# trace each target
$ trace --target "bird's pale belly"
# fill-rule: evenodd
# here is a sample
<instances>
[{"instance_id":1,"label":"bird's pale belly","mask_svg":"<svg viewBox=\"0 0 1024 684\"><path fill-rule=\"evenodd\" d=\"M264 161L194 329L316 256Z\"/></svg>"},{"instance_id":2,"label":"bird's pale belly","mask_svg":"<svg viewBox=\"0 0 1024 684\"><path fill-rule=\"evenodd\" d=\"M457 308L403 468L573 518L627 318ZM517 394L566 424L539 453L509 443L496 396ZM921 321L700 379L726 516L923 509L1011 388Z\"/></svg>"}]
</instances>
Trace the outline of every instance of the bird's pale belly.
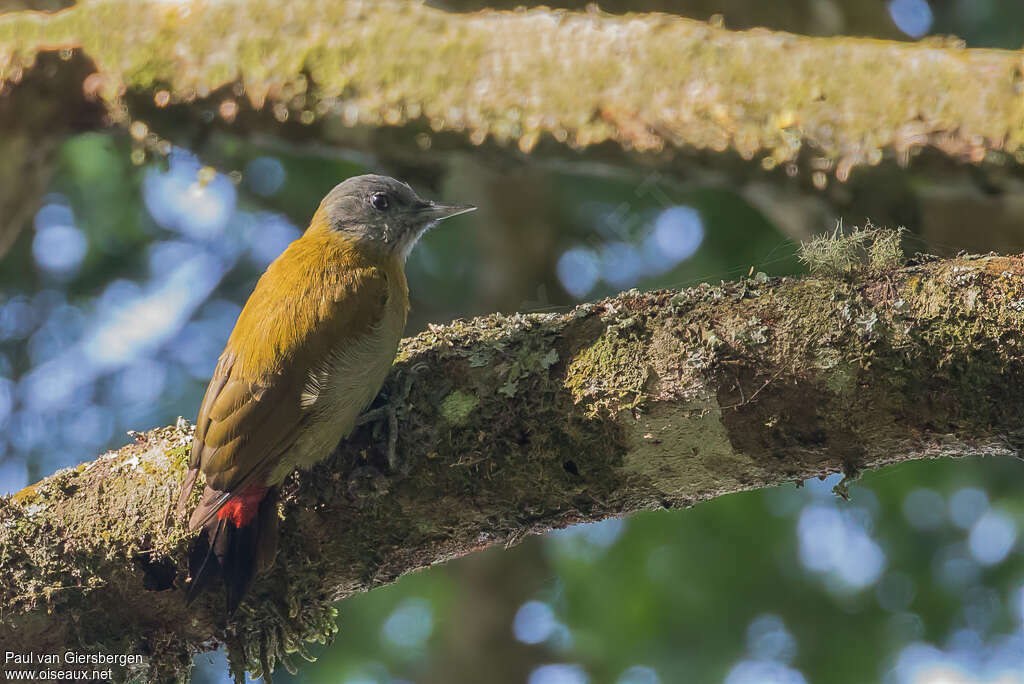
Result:
<instances>
[{"instance_id":1,"label":"bird's pale belly","mask_svg":"<svg viewBox=\"0 0 1024 684\"><path fill-rule=\"evenodd\" d=\"M330 455L341 439L351 433L357 419L376 396L391 368L405 322L403 316L386 316L371 332L357 340L349 340L343 349L333 354L324 365L311 372L302 400L303 408L309 412L293 445L271 472L266 484L274 485L283 481L296 467L307 468Z\"/></svg>"}]
</instances>

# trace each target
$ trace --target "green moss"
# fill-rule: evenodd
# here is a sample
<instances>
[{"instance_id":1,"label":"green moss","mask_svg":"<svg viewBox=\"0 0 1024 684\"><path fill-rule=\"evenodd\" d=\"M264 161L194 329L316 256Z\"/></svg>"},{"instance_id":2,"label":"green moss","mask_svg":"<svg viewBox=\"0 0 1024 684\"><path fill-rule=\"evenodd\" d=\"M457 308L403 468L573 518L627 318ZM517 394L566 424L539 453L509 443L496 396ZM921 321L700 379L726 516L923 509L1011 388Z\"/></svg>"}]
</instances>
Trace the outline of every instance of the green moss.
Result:
<instances>
[{"instance_id":1,"label":"green moss","mask_svg":"<svg viewBox=\"0 0 1024 684\"><path fill-rule=\"evenodd\" d=\"M166 453L166 457L176 465L187 465L191 450L191 440L189 439L186 443L168 450Z\"/></svg>"},{"instance_id":2,"label":"green moss","mask_svg":"<svg viewBox=\"0 0 1024 684\"><path fill-rule=\"evenodd\" d=\"M515 396L518 390L520 379L531 373L539 371L545 371L558 361L559 356L557 350L550 348L546 349L527 346L523 350L519 357L507 365L507 369L505 373L505 382L497 389L498 393L511 398Z\"/></svg>"},{"instance_id":3,"label":"green moss","mask_svg":"<svg viewBox=\"0 0 1024 684\"><path fill-rule=\"evenodd\" d=\"M815 237L801 245L798 257L813 274L831 277L847 277L860 273L871 276L879 276L893 271L902 265L904 257L901 245L901 237L905 229L901 227L894 230L874 227L869 222L862 228L856 228L845 233L840 225L830 234Z\"/></svg>"},{"instance_id":4,"label":"green moss","mask_svg":"<svg viewBox=\"0 0 1024 684\"><path fill-rule=\"evenodd\" d=\"M883 229L874 231L873 239L868 248L868 262L871 273L876 276L894 271L904 264L904 255L901 244L902 236L907 230L901 226L894 230Z\"/></svg>"},{"instance_id":5,"label":"green moss","mask_svg":"<svg viewBox=\"0 0 1024 684\"><path fill-rule=\"evenodd\" d=\"M601 403L592 401L604 395L617 398L631 395L636 399L641 398L643 385L649 376L638 338L622 334L618 328L610 327L595 342L581 350L570 362L565 383L577 401L591 400L595 408Z\"/></svg>"},{"instance_id":6,"label":"green moss","mask_svg":"<svg viewBox=\"0 0 1024 684\"><path fill-rule=\"evenodd\" d=\"M857 388L858 371L857 367L852 364L845 362L840 362L830 369L825 376L825 385L829 391L837 395L845 395L849 396Z\"/></svg>"},{"instance_id":7,"label":"green moss","mask_svg":"<svg viewBox=\"0 0 1024 684\"><path fill-rule=\"evenodd\" d=\"M470 395L458 390L450 393L442 402L440 406L440 410L441 414L448 423L455 425L460 425L464 424L469 416L479 403L477 397Z\"/></svg>"}]
</instances>

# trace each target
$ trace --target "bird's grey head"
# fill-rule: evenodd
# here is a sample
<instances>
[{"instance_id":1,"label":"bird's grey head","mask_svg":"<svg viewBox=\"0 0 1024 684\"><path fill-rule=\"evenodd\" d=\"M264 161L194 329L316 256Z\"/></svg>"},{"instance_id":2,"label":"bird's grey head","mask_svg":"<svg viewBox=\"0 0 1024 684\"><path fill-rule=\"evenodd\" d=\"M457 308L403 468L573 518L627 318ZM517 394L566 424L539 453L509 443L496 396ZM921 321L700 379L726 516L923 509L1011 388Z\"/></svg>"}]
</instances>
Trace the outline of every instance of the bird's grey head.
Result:
<instances>
[{"instance_id":1,"label":"bird's grey head","mask_svg":"<svg viewBox=\"0 0 1024 684\"><path fill-rule=\"evenodd\" d=\"M446 205L421 199L409 185L387 176L375 175L362 175L349 178L336 186L325 196L318 211L331 229L390 254L398 255L403 261L424 232L440 220L474 210L472 205Z\"/></svg>"}]
</instances>

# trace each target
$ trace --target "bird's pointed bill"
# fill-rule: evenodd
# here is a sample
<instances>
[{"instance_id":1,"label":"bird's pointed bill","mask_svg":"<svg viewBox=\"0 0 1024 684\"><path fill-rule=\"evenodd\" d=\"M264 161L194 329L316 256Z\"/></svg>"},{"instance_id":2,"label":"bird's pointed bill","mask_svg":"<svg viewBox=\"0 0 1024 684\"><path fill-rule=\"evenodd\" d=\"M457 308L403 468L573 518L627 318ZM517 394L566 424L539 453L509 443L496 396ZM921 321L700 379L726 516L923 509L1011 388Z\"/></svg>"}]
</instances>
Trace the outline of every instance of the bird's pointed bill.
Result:
<instances>
[{"instance_id":1,"label":"bird's pointed bill","mask_svg":"<svg viewBox=\"0 0 1024 684\"><path fill-rule=\"evenodd\" d=\"M476 210L475 206L466 204L448 205L432 202L428 202L416 211L426 220L432 222L441 220Z\"/></svg>"}]
</instances>

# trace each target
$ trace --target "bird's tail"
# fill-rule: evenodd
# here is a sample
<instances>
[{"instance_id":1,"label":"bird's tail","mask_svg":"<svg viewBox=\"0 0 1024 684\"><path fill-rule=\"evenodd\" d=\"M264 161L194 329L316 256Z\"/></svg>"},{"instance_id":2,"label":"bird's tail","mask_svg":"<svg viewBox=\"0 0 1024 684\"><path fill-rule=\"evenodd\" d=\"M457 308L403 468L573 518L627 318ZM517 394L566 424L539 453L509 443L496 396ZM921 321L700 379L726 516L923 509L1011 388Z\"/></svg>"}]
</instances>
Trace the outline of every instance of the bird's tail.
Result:
<instances>
[{"instance_id":1,"label":"bird's tail","mask_svg":"<svg viewBox=\"0 0 1024 684\"><path fill-rule=\"evenodd\" d=\"M205 503L224 499L224 493L207 487L199 506L192 517L192 524L202 524L203 528L192 549L189 559L191 582L187 591L187 601L192 602L218 574L223 580L226 588L228 614L232 614L241 602L256 574L272 565L277 545L277 488L252 487L242 490L221 504L215 515L202 515Z\"/></svg>"}]
</instances>

